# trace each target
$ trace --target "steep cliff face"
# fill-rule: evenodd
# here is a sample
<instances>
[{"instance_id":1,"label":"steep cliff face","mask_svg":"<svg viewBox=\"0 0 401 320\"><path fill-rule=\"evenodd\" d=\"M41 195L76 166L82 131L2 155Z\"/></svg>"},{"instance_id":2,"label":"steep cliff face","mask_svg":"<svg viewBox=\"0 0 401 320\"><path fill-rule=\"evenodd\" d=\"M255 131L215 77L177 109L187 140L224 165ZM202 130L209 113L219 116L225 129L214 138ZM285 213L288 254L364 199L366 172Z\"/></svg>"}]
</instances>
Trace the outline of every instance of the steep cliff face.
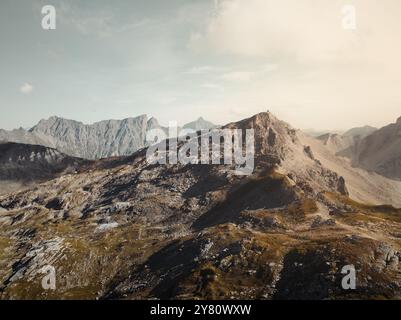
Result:
<instances>
[{"instance_id":1,"label":"steep cliff face","mask_svg":"<svg viewBox=\"0 0 401 320\"><path fill-rule=\"evenodd\" d=\"M56 117L52 117L46 120L41 120L38 124L28 131L23 129L10 131L0 130L0 141L4 141L31 144L36 144L60 150L62 152L71 156L89 159L96 159L106 157L131 154L141 148L145 146L146 133L148 129L148 121L147 116L143 116L121 120L108 120L99 122L92 125L88 125L75 121ZM149 123L151 130L159 124L150 121Z\"/></svg>"},{"instance_id":2,"label":"steep cliff face","mask_svg":"<svg viewBox=\"0 0 401 320\"><path fill-rule=\"evenodd\" d=\"M37 125L30 130L30 133L44 141L46 144L64 152L67 154L89 159L93 159L121 155L127 155L132 153L145 146L146 133L148 129L148 121L147 116L143 116L121 120L111 120L103 121L90 125L85 125L79 122L53 117L47 120L43 120Z\"/></svg>"}]
</instances>

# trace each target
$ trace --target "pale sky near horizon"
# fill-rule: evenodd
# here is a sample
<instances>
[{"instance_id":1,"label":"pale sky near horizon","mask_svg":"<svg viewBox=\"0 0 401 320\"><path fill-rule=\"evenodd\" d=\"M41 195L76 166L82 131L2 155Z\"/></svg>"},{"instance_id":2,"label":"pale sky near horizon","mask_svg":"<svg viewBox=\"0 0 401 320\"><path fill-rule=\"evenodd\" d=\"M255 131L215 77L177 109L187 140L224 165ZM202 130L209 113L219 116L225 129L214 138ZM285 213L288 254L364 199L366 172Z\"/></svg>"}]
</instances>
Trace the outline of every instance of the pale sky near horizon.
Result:
<instances>
[{"instance_id":1,"label":"pale sky near horizon","mask_svg":"<svg viewBox=\"0 0 401 320\"><path fill-rule=\"evenodd\" d=\"M107 119L120 119L146 114L154 116L163 124L175 119L181 124L202 116L206 119L221 124L241 119L268 109L297 128L323 130L342 130L361 125L383 126L395 121L401 114L401 1L397 0L118 0L111 1L100 0L0 0L0 128L31 127L40 120L54 115L89 123ZM43 5L54 5L57 13L57 30L45 31L41 26ZM356 8L356 30L347 30L342 27L343 6L351 4Z\"/></svg>"}]
</instances>

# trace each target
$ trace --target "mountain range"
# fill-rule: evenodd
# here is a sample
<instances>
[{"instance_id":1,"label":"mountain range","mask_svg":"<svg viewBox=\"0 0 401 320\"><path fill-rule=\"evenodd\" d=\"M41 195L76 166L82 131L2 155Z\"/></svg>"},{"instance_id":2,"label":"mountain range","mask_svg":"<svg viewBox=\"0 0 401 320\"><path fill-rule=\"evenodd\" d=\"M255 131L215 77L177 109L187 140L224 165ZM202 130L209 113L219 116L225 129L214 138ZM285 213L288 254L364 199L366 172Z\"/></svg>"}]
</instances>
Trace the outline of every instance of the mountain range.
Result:
<instances>
[{"instance_id":1,"label":"mountain range","mask_svg":"<svg viewBox=\"0 0 401 320\"><path fill-rule=\"evenodd\" d=\"M399 299L401 290L401 210L401 182L353 166L350 159L337 155L321 141L295 129L267 112L222 127L232 129L255 129L255 171L249 176L233 175L234 165L190 164L159 165L147 164L145 148L130 155L75 163L75 168L24 190L0 196L0 299L281 299ZM57 269L57 290L42 290L40 268L49 265ZM342 290L342 267L353 264L357 270L357 290ZM11 154L30 153L13 145ZM384 134L393 137L396 129L386 129ZM45 155L53 150L42 149Z\"/></svg>"},{"instance_id":2,"label":"mountain range","mask_svg":"<svg viewBox=\"0 0 401 320\"><path fill-rule=\"evenodd\" d=\"M74 157L78 157L86 159L96 159L117 156L129 155L146 146L146 135L149 130L156 129L168 130L161 126L155 118L148 118L145 114L138 117L121 120L107 120L88 125L77 121L54 117L41 121L29 130L19 129L10 131L0 130L0 141L14 142L18 143L40 145L56 149L65 154ZM197 120L183 126L187 129L198 130L204 129L207 130L217 126L201 118Z\"/></svg>"},{"instance_id":3,"label":"mountain range","mask_svg":"<svg viewBox=\"0 0 401 320\"><path fill-rule=\"evenodd\" d=\"M360 167L364 169L376 172L389 178L401 180L401 116L396 122L380 129L360 139L353 144L343 150L339 151L339 155L345 156L351 159L354 166Z\"/></svg>"},{"instance_id":4,"label":"mountain range","mask_svg":"<svg viewBox=\"0 0 401 320\"><path fill-rule=\"evenodd\" d=\"M362 139L376 131L378 129L370 126L366 126L362 127L359 127L351 129L342 134L336 133L326 133L315 137L322 141L327 148L334 152L339 152L348 148L354 145Z\"/></svg>"}]
</instances>

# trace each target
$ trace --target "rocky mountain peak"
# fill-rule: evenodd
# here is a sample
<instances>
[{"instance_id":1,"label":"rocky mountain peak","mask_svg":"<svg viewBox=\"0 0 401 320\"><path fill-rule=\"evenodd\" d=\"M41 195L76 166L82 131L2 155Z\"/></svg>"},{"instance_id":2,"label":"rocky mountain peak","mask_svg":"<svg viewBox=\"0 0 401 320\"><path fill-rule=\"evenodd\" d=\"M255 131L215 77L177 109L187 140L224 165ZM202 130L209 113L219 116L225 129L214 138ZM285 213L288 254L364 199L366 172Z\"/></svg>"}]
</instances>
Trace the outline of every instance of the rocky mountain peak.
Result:
<instances>
[{"instance_id":1,"label":"rocky mountain peak","mask_svg":"<svg viewBox=\"0 0 401 320\"><path fill-rule=\"evenodd\" d=\"M157 128L161 128L161 127L157 119L153 117L151 118L147 121L147 129L150 130Z\"/></svg>"},{"instance_id":2,"label":"rocky mountain peak","mask_svg":"<svg viewBox=\"0 0 401 320\"><path fill-rule=\"evenodd\" d=\"M47 133L52 131L53 130L58 130L63 127L67 127L78 126L83 125L83 123L73 120L66 119L55 116L51 116L50 118L40 120L39 123L30 129L29 132L34 133Z\"/></svg>"},{"instance_id":3,"label":"rocky mountain peak","mask_svg":"<svg viewBox=\"0 0 401 320\"><path fill-rule=\"evenodd\" d=\"M283 159L287 151L293 147L297 142L296 130L285 122L278 119L270 112L263 112L254 116L235 123L229 124L223 128L240 129L244 132L248 129L254 129L255 145L255 151L257 155L273 155Z\"/></svg>"},{"instance_id":4,"label":"rocky mountain peak","mask_svg":"<svg viewBox=\"0 0 401 320\"><path fill-rule=\"evenodd\" d=\"M216 128L216 125L211 122L206 120L202 117L199 117L197 120L186 124L183 127L184 129L201 130L201 129L208 130L215 128Z\"/></svg>"}]
</instances>

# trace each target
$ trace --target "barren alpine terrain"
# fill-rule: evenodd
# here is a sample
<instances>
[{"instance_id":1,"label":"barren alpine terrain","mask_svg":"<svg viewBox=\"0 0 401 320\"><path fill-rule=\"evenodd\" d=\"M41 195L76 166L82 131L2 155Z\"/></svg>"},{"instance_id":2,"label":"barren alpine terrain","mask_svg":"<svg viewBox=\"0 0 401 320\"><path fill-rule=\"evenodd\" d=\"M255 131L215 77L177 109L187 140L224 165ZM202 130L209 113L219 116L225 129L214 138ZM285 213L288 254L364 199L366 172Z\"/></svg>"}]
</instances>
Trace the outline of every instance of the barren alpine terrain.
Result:
<instances>
[{"instance_id":1,"label":"barren alpine terrain","mask_svg":"<svg viewBox=\"0 0 401 320\"><path fill-rule=\"evenodd\" d=\"M401 290L401 209L401 182L354 166L348 158L336 155L336 151L326 147L324 141L310 137L266 111L239 122L228 124L224 128L255 129L255 170L251 176L238 176L232 173L236 167L228 165L151 165L145 160L146 148L129 155L97 160L74 160L74 170L57 174L24 189L0 196L0 298L5 299L365 299L399 299ZM341 283L343 276L341 269L347 265L355 265L357 284L356 290L343 290ZM43 267L52 265L56 272L56 290L44 290L41 283Z\"/></svg>"}]
</instances>

